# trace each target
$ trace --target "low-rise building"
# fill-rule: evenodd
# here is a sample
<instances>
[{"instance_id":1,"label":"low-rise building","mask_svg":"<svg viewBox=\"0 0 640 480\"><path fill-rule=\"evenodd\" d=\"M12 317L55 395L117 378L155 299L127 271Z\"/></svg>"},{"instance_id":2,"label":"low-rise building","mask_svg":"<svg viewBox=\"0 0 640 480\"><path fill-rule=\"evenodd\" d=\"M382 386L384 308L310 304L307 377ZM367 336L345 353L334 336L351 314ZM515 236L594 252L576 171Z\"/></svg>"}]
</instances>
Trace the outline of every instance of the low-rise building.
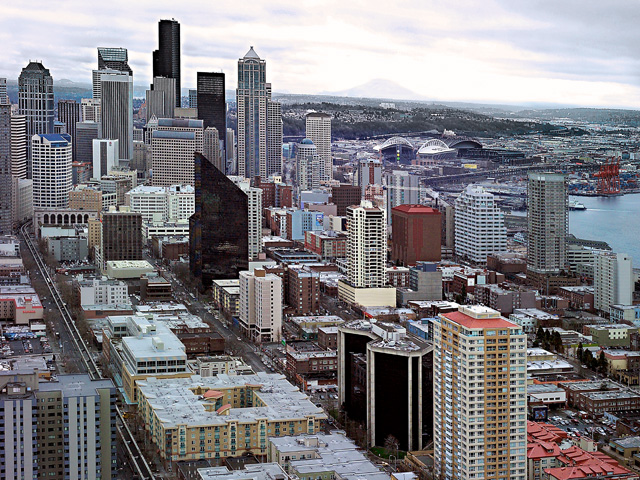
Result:
<instances>
[{"instance_id":1,"label":"low-rise building","mask_svg":"<svg viewBox=\"0 0 640 480\"><path fill-rule=\"evenodd\" d=\"M150 272L142 275L140 279L140 299L145 302L169 301L173 299L172 286L170 282L162 276L155 272Z\"/></svg>"},{"instance_id":2,"label":"low-rise building","mask_svg":"<svg viewBox=\"0 0 640 480\"><path fill-rule=\"evenodd\" d=\"M614 323L631 322L635 325L640 326L640 305L611 305L609 312L610 314L610 320Z\"/></svg>"},{"instance_id":3,"label":"low-rise building","mask_svg":"<svg viewBox=\"0 0 640 480\"><path fill-rule=\"evenodd\" d=\"M246 452L265 457L268 451L269 438L292 435L317 433L327 415L281 375L260 373L254 375L220 375L212 377L191 376L187 378L149 378L139 382L139 410L161 460L167 463L196 458L218 459L240 455ZM181 442L181 437L192 441Z\"/></svg>"},{"instance_id":4,"label":"low-rise building","mask_svg":"<svg viewBox=\"0 0 640 480\"><path fill-rule=\"evenodd\" d=\"M610 324L608 325L592 325L585 327L589 332L593 339L593 342L602 347L629 347L630 343L629 335L638 331L638 327L621 324Z\"/></svg>"},{"instance_id":5,"label":"low-rise building","mask_svg":"<svg viewBox=\"0 0 640 480\"><path fill-rule=\"evenodd\" d=\"M91 305L122 304L129 304L128 288L125 282L119 280L111 279L105 276L93 277L86 277L80 274L74 281L75 288L79 299L80 306Z\"/></svg>"},{"instance_id":6,"label":"low-rise building","mask_svg":"<svg viewBox=\"0 0 640 480\"><path fill-rule=\"evenodd\" d=\"M525 308L521 309L516 309L509 317L508 319L521 326L526 333L535 333L540 325L544 325L549 322L554 322L558 321L558 316L535 308Z\"/></svg>"},{"instance_id":7,"label":"low-rise building","mask_svg":"<svg viewBox=\"0 0 640 480\"><path fill-rule=\"evenodd\" d=\"M41 302L34 288L27 285L12 285L8 286L0 286L0 319L14 323L17 325L28 325L33 321L43 319L44 313Z\"/></svg>"},{"instance_id":8,"label":"low-rise building","mask_svg":"<svg viewBox=\"0 0 640 480\"><path fill-rule=\"evenodd\" d=\"M239 314L240 284L240 279L219 279L212 281L212 294L214 301L218 307L224 311L228 316L237 318Z\"/></svg>"},{"instance_id":9,"label":"low-rise building","mask_svg":"<svg viewBox=\"0 0 640 480\"><path fill-rule=\"evenodd\" d=\"M251 367L245 363L241 357L235 357L228 355L217 355L215 356L201 356L196 359L196 373L202 377L212 377L223 374L230 375L249 375L255 373Z\"/></svg>"}]
</instances>

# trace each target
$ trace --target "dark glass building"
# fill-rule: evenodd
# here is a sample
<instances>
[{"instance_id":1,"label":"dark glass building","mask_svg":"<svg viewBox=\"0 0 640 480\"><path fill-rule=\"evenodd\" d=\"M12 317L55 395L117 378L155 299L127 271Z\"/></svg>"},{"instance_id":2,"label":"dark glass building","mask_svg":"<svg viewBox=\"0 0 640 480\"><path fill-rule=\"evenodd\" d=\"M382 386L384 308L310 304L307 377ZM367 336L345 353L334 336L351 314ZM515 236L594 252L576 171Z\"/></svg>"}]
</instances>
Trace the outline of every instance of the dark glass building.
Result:
<instances>
[{"instance_id":1,"label":"dark glass building","mask_svg":"<svg viewBox=\"0 0 640 480\"><path fill-rule=\"evenodd\" d=\"M58 100L58 120L65 124L66 132L71 135L72 141L72 149L73 161L77 160L76 124L80 121L80 104L73 100Z\"/></svg>"},{"instance_id":2,"label":"dark glass building","mask_svg":"<svg viewBox=\"0 0 640 480\"><path fill-rule=\"evenodd\" d=\"M180 23L173 19L171 20L159 20L159 48L153 52L153 77L163 77L172 78L176 79L175 90L176 97L175 102L175 107L181 107L181 93L180 40Z\"/></svg>"},{"instance_id":3,"label":"dark glass building","mask_svg":"<svg viewBox=\"0 0 640 480\"><path fill-rule=\"evenodd\" d=\"M212 72L197 72L197 99L198 119L204 120L204 128L210 127L214 127L218 130L218 134L221 145L224 145L226 133L226 113L225 90L225 77L224 73Z\"/></svg>"},{"instance_id":4,"label":"dark glass building","mask_svg":"<svg viewBox=\"0 0 640 480\"><path fill-rule=\"evenodd\" d=\"M248 241L249 228L248 211L248 197L241 189L219 170L202 154L195 153L195 212L190 218L190 268L192 273L198 280L203 290L209 288L213 279L231 279L239 277L239 272L248 269L249 246Z\"/></svg>"}]
</instances>

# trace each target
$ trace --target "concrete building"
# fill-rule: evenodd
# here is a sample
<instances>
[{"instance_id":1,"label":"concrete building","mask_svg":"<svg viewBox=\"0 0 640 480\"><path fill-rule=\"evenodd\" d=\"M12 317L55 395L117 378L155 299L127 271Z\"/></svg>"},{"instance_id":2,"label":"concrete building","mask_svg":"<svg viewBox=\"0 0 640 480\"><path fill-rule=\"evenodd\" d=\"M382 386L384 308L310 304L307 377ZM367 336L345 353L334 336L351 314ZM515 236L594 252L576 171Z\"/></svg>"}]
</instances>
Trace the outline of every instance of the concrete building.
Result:
<instances>
[{"instance_id":1,"label":"concrete building","mask_svg":"<svg viewBox=\"0 0 640 480\"><path fill-rule=\"evenodd\" d=\"M82 122L94 122L99 123L101 119L100 104L100 98L83 98L80 105L81 111L81 116Z\"/></svg>"},{"instance_id":2,"label":"concrete building","mask_svg":"<svg viewBox=\"0 0 640 480\"><path fill-rule=\"evenodd\" d=\"M318 273L305 266L299 265L290 265L287 270L286 303L295 310L295 314L300 315L313 313L317 313L319 309L320 281L320 277Z\"/></svg>"},{"instance_id":3,"label":"concrete building","mask_svg":"<svg viewBox=\"0 0 640 480\"><path fill-rule=\"evenodd\" d=\"M11 106L0 102L0 234L11 234L13 231L13 217L12 176L11 153Z\"/></svg>"},{"instance_id":4,"label":"concrete building","mask_svg":"<svg viewBox=\"0 0 640 480\"><path fill-rule=\"evenodd\" d=\"M97 212L101 212L103 207L102 196L102 191L97 188L81 184L75 186L73 190L69 194L69 208L75 210L85 210Z\"/></svg>"},{"instance_id":5,"label":"concrete building","mask_svg":"<svg viewBox=\"0 0 640 480\"><path fill-rule=\"evenodd\" d=\"M320 183L324 180L324 161L317 152L317 148L310 139L306 138L296 145L296 181L299 191L316 189L320 187Z\"/></svg>"},{"instance_id":6,"label":"concrete building","mask_svg":"<svg viewBox=\"0 0 640 480\"><path fill-rule=\"evenodd\" d=\"M507 234L504 219L504 214L495 202L494 196L481 186L469 185L455 201L455 251L456 255L478 264L486 264L488 254L506 252L506 242Z\"/></svg>"},{"instance_id":7,"label":"concrete building","mask_svg":"<svg viewBox=\"0 0 640 480\"><path fill-rule=\"evenodd\" d=\"M156 447L166 445L167 439L171 439L170 449L158 448L160 460L167 463L202 456L211 460L238 456L245 451L260 456L266 456L269 438L300 434L316 434L319 430L321 421L328 418L321 408L314 405L305 394L285 380L281 374L258 373L254 375L222 375L204 378L199 376L184 378L162 379L149 378L139 382L139 402L145 426L148 430ZM182 430L187 438L200 433L203 427L206 436L201 441L187 442L182 450L178 442ZM212 434L210 444L207 432ZM172 444L176 437L176 445Z\"/></svg>"},{"instance_id":8,"label":"concrete building","mask_svg":"<svg viewBox=\"0 0 640 480\"><path fill-rule=\"evenodd\" d=\"M619 253L601 252L594 257L594 304L596 310L603 312L608 313L611 305L621 304L624 305L629 305L633 303L633 292L634 288L632 259L627 254Z\"/></svg>"},{"instance_id":9,"label":"concrete building","mask_svg":"<svg viewBox=\"0 0 640 480\"><path fill-rule=\"evenodd\" d=\"M226 173L226 169L224 161L224 156L222 154L218 130L214 127L206 127L203 133L203 154L211 163L223 173Z\"/></svg>"},{"instance_id":10,"label":"concrete building","mask_svg":"<svg viewBox=\"0 0 640 480\"><path fill-rule=\"evenodd\" d=\"M176 105L175 99L176 97L176 81L174 78L162 77L154 77L153 82L150 87L146 92L146 121L148 122L152 116L159 118L174 118L175 107L181 105Z\"/></svg>"},{"instance_id":11,"label":"concrete building","mask_svg":"<svg viewBox=\"0 0 640 480\"><path fill-rule=\"evenodd\" d=\"M119 159L131 160L133 153L133 77L127 73L121 72L114 73L104 73L100 75L101 97L100 138L119 140Z\"/></svg>"},{"instance_id":12,"label":"concrete building","mask_svg":"<svg viewBox=\"0 0 640 480\"><path fill-rule=\"evenodd\" d=\"M323 175L322 180L333 180L333 165L331 151L331 115L320 112L311 112L306 115L305 120L306 127L305 132L305 136L313 142L317 149L317 153L320 158L323 165L322 171Z\"/></svg>"},{"instance_id":13,"label":"concrete building","mask_svg":"<svg viewBox=\"0 0 640 480\"><path fill-rule=\"evenodd\" d=\"M226 153L226 168L228 173L237 173L237 157L236 153L235 132L232 128L227 128L226 133L225 149Z\"/></svg>"},{"instance_id":14,"label":"concrete building","mask_svg":"<svg viewBox=\"0 0 640 480\"><path fill-rule=\"evenodd\" d=\"M257 269L252 272L246 271L240 272L240 284L239 319L241 329L246 336L259 343L264 342L279 342L282 336L282 312L283 282L279 276L272 274L267 274L264 269Z\"/></svg>"},{"instance_id":15,"label":"concrete building","mask_svg":"<svg viewBox=\"0 0 640 480\"><path fill-rule=\"evenodd\" d=\"M189 185L155 186L141 185L125 193L125 205L129 206L132 212L141 213L144 222L174 222L180 220L188 220L195 210L195 190L193 186Z\"/></svg>"},{"instance_id":16,"label":"concrete building","mask_svg":"<svg viewBox=\"0 0 640 480\"><path fill-rule=\"evenodd\" d=\"M372 185L382 185L382 164L380 160L370 159L361 159L358 164L358 171L357 173L358 185L361 191L361 197L364 197L367 186Z\"/></svg>"},{"instance_id":17,"label":"concrete building","mask_svg":"<svg viewBox=\"0 0 640 480\"><path fill-rule=\"evenodd\" d=\"M195 181L194 174L194 153L203 151L203 124L202 120L165 119L161 117L158 121L158 128L152 132L152 184L158 186L185 185L194 185Z\"/></svg>"},{"instance_id":18,"label":"concrete building","mask_svg":"<svg viewBox=\"0 0 640 480\"><path fill-rule=\"evenodd\" d=\"M283 144L283 130L282 111L281 104L272 100L271 95L271 83L266 83L267 104L266 102L267 112L266 137L266 147L267 159L266 163L267 171L267 178L273 175L279 175L283 173L283 160L282 156Z\"/></svg>"},{"instance_id":19,"label":"concrete building","mask_svg":"<svg viewBox=\"0 0 640 480\"><path fill-rule=\"evenodd\" d=\"M392 248L391 259L399 265L410 266L420 261L429 262L439 262L441 258L441 213L437 210L426 206L411 204L404 204L395 207L390 210L392 221Z\"/></svg>"},{"instance_id":20,"label":"concrete building","mask_svg":"<svg viewBox=\"0 0 640 480\"><path fill-rule=\"evenodd\" d=\"M247 179L237 176L227 176L232 181L247 195L248 218L248 233L249 259L256 259L262 250L262 213L263 209L262 192L260 188L251 187L250 183Z\"/></svg>"},{"instance_id":21,"label":"concrete building","mask_svg":"<svg viewBox=\"0 0 640 480\"><path fill-rule=\"evenodd\" d=\"M0 393L0 436L4 442L2 458L0 462L2 469L2 478L52 478L86 480L101 478L110 478L115 475L116 467L116 392L111 380L93 380L87 375L59 375L56 382L38 382L38 373L31 371L9 371L0 373L0 384L4 393Z\"/></svg>"},{"instance_id":22,"label":"concrete building","mask_svg":"<svg viewBox=\"0 0 640 480\"><path fill-rule=\"evenodd\" d=\"M108 277L84 277L81 275L75 279L75 286L80 303L80 305L121 304L126 304L130 303L127 284L125 282L106 278Z\"/></svg>"},{"instance_id":23,"label":"concrete building","mask_svg":"<svg viewBox=\"0 0 640 480\"><path fill-rule=\"evenodd\" d=\"M116 47L98 47L97 51L98 69L92 71L93 100L99 105L102 94L101 75L110 73L115 74L125 74L130 76L134 75L128 63L128 52L126 48Z\"/></svg>"},{"instance_id":24,"label":"concrete building","mask_svg":"<svg viewBox=\"0 0 640 480\"><path fill-rule=\"evenodd\" d=\"M10 148L11 160L11 176L22 179L27 179L27 139L26 135L27 123L26 115L11 115L11 144Z\"/></svg>"},{"instance_id":25,"label":"concrete building","mask_svg":"<svg viewBox=\"0 0 640 480\"><path fill-rule=\"evenodd\" d=\"M501 317L498 311L479 306L460 306L457 312L445 313L432 320L434 352L433 388L434 424L434 473L444 479L468 479L474 476L507 480L526 480L526 444L527 440L526 419L526 336L519 326Z\"/></svg>"},{"instance_id":26,"label":"concrete building","mask_svg":"<svg viewBox=\"0 0 640 480\"><path fill-rule=\"evenodd\" d=\"M47 251L57 262L74 262L87 260L89 252L88 251L88 241L86 235L79 235L75 236L49 236L45 238Z\"/></svg>"},{"instance_id":27,"label":"concrete building","mask_svg":"<svg viewBox=\"0 0 640 480\"><path fill-rule=\"evenodd\" d=\"M443 280L442 272L437 269L437 264L426 262L417 262L416 266L409 268L409 283L408 288L401 288L397 289L397 300L399 305L406 305L411 301L437 301L442 300L443 292Z\"/></svg>"},{"instance_id":28,"label":"concrete building","mask_svg":"<svg viewBox=\"0 0 640 480\"><path fill-rule=\"evenodd\" d=\"M33 321L41 321L43 317L43 309L41 301L33 288L25 285L8 285L4 286L0 286L0 319L10 322L16 325L28 325Z\"/></svg>"},{"instance_id":29,"label":"concrete building","mask_svg":"<svg viewBox=\"0 0 640 480\"><path fill-rule=\"evenodd\" d=\"M72 188L72 152L71 137L67 134L48 134L44 135L34 135L31 141L32 149L33 208L66 208L69 204L69 193Z\"/></svg>"},{"instance_id":30,"label":"concrete building","mask_svg":"<svg viewBox=\"0 0 640 480\"><path fill-rule=\"evenodd\" d=\"M80 104L73 100L58 100L58 120L65 124L65 133L68 133L72 139L73 162L77 160L76 155L77 148L76 141L76 124L81 120L80 111Z\"/></svg>"},{"instance_id":31,"label":"concrete building","mask_svg":"<svg viewBox=\"0 0 640 480\"><path fill-rule=\"evenodd\" d=\"M77 137L76 142L76 160L80 163L87 163L92 166L93 162L93 140L100 138L100 118L96 121L83 121L76 124L76 133Z\"/></svg>"},{"instance_id":32,"label":"concrete building","mask_svg":"<svg viewBox=\"0 0 640 480\"><path fill-rule=\"evenodd\" d=\"M395 289L386 287L386 259L387 255L386 238L386 225L384 211L378 208L374 208L370 202L363 201L362 206L352 206L347 208L348 235L347 244L347 277L346 281L341 280L338 285L340 298L349 303L367 306L395 306L396 298Z\"/></svg>"},{"instance_id":33,"label":"concrete building","mask_svg":"<svg viewBox=\"0 0 640 480\"><path fill-rule=\"evenodd\" d=\"M392 209L401 205L411 204L416 205L421 203L421 194L420 177L404 170L395 170L383 175L383 181L386 187L385 194L385 205L388 217L388 223L391 224L392 220Z\"/></svg>"},{"instance_id":34,"label":"concrete building","mask_svg":"<svg viewBox=\"0 0 640 480\"><path fill-rule=\"evenodd\" d=\"M372 321L358 320L338 325L338 381L339 404L345 406L350 419L367 422L367 446L384 446L386 438L391 435L397 439L401 450L421 450L431 436L431 405L428 400L432 385L431 356L433 346L416 337L407 335L405 328L397 324Z\"/></svg>"},{"instance_id":35,"label":"concrete building","mask_svg":"<svg viewBox=\"0 0 640 480\"><path fill-rule=\"evenodd\" d=\"M27 178L31 178L31 166L32 156L31 152L32 142L32 137L37 134L54 134L54 107L53 78L41 62L31 62L22 70L18 80L18 100L19 114L24 116L26 120L26 135L25 140L27 151Z\"/></svg>"},{"instance_id":36,"label":"concrete building","mask_svg":"<svg viewBox=\"0 0 640 480\"><path fill-rule=\"evenodd\" d=\"M105 139L94 139L92 143L93 147L93 178L98 179L107 174L116 167L119 166L119 140Z\"/></svg>"},{"instance_id":37,"label":"concrete building","mask_svg":"<svg viewBox=\"0 0 640 480\"><path fill-rule=\"evenodd\" d=\"M567 181L565 175L546 173L531 173L528 179L528 213L527 276L539 284L542 278L550 276L557 276L567 268L567 248L566 239L568 232L568 210Z\"/></svg>"},{"instance_id":38,"label":"concrete building","mask_svg":"<svg viewBox=\"0 0 640 480\"><path fill-rule=\"evenodd\" d=\"M102 214L101 258L103 262L125 260L142 260L142 235L141 231L142 223L142 214L131 211L127 208L122 207L120 210L112 209Z\"/></svg>"}]
</instances>

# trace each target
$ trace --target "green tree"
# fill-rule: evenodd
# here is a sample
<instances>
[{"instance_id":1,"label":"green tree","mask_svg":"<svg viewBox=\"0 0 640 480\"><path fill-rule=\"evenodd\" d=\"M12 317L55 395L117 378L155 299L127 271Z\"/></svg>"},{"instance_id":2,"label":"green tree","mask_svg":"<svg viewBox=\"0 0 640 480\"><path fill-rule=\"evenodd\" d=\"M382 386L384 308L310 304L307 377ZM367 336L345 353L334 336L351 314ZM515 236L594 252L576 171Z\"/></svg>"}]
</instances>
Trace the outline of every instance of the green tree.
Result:
<instances>
[{"instance_id":1,"label":"green tree","mask_svg":"<svg viewBox=\"0 0 640 480\"><path fill-rule=\"evenodd\" d=\"M578 346L576 354L579 361L582 361L584 352L583 345L581 341Z\"/></svg>"},{"instance_id":2,"label":"green tree","mask_svg":"<svg viewBox=\"0 0 640 480\"><path fill-rule=\"evenodd\" d=\"M601 373L605 373L607 369L607 362L605 356L604 351L601 351L597 363L597 367L600 372Z\"/></svg>"},{"instance_id":3,"label":"green tree","mask_svg":"<svg viewBox=\"0 0 640 480\"><path fill-rule=\"evenodd\" d=\"M590 368L593 361L594 360L592 352L588 349L587 351L583 353L583 364Z\"/></svg>"},{"instance_id":4,"label":"green tree","mask_svg":"<svg viewBox=\"0 0 640 480\"><path fill-rule=\"evenodd\" d=\"M536 334L536 338L540 341L542 341L544 338L545 331L542 326L539 326Z\"/></svg>"}]
</instances>

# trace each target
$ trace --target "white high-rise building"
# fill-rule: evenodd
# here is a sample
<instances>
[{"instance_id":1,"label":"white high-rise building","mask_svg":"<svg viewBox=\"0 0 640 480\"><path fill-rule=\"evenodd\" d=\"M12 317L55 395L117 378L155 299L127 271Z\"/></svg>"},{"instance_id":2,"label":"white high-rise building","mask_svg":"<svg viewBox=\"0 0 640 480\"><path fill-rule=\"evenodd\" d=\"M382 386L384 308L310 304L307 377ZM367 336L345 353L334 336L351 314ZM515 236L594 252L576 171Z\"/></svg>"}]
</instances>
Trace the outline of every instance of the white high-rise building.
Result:
<instances>
[{"instance_id":1,"label":"white high-rise building","mask_svg":"<svg viewBox=\"0 0 640 480\"><path fill-rule=\"evenodd\" d=\"M361 188L361 195L364 196L367 185L382 185L382 164L380 160L372 159L362 159L359 161L358 176L358 184Z\"/></svg>"},{"instance_id":2,"label":"white high-rise building","mask_svg":"<svg viewBox=\"0 0 640 480\"><path fill-rule=\"evenodd\" d=\"M251 187L249 179L238 176L228 176L228 178L236 184L248 197L248 227L249 259L255 259L262 250L262 211L263 207L262 196L262 189Z\"/></svg>"},{"instance_id":3,"label":"white high-rise building","mask_svg":"<svg viewBox=\"0 0 640 480\"><path fill-rule=\"evenodd\" d=\"M633 302L633 292L634 288L632 259L628 255L623 253L603 252L597 252L594 256L594 305L596 310L608 313L611 305L631 305Z\"/></svg>"},{"instance_id":4,"label":"white high-rise building","mask_svg":"<svg viewBox=\"0 0 640 480\"><path fill-rule=\"evenodd\" d=\"M225 150L226 148L226 173L237 173L236 145L235 147L235 132L232 128L227 128L226 135Z\"/></svg>"},{"instance_id":5,"label":"white high-rise building","mask_svg":"<svg viewBox=\"0 0 640 480\"><path fill-rule=\"evenodd\" d=\"M100 179L103 175L107 175L113 168L119 166L119 140L105 139L93 139L93 178Z\"/></svg>"},{"instance_id":6,"label":"white high-rise building","mask_svg":"<svg viewBox=\"0 0 640 480\"><path fill-rule=\"evenodd\" d=\"M13 232L12 178L11 151L11 106L5 103L0 103L0 234L12 234Z\"/></svg>"},{"instance_id":7,"label":"white high-rise building","mask_svg":"<svg viewBox=\"0 0 640 480\"><path fill-rule=\"evenodd\" d=\"M101 120L100 98L93 98L87 99L83 98L81 101L81 120L84 122L95 122L99 123Z\"/></svg>"},{"instance_id":8,"label":"white high-rise building","mask_svg":"<svg viewBox=\"0 0 640 480\"><path fill-rule=\"evenodd\" d=\"M383 179L386 186L385 193L385 200L388 224L391 224L391 209L400 205L411 204L421 204L421 198L420 177L417 175L411 175L408 171L400 170L395 170L390 173L384 174Z\"/></svg>"},{"instance_id":9,"label":"white high-rise building","mask_svg":"<svg viewBox=\"0 0 640 480\"><path fill-rule=\"evenodd\" d=\"M121 72L105 73L100 74L101 92L101 138L119 140L119 158L130 160L133 154L133 77L127 73Z\"/></svg>"},{"instance_id":10,"label":"white high-rise building","mask_svg":"<svg viewBox=\"0 0 640 480\"><path fill-rule=\"evenodd\" d=\"M41 134L32 136L32 168L33 190L33 208L67 208L69 203L69 193L72 188L72 147L70 134Z\"/></svg>"},{"instance_id":11,"label":"white high-rise building","mask_svg":"<svg viewBox=\"0 0 640 480\"><path fill-rule=\"evenodd\" d=\"M268 274L262 269L256 269L252 272L246 271L240 272L240 279L239 320L241 328L248 337L258 342L279 342L282 335L282 280L278 275Z\"/></svg>"},{"instance_id":12,"label":"white high-rise building","mask_svg":"<svg viewBox=\"0 0 640 480\"><path fill-rule=\"evenodd\" d=\"M385 212L367 201L363 201L360 206L351 206L346 208L347 229L348 233L347 244L347 278L352 286L358 288L377 288L385 286L387 282L386 273L387 248Z\"/></svg>"},{"instance_id":13,"label":"white high-rise building","mask_svg":"<svg viewBox=\"0 0 640 480\"><path fill-rule=\"evenodd\" d=\"M486 264L488 254L506 252L507 236L503 213L497 205L493 195L480 186L469 184L455 201L455 251L457 256L465 258L479 264Z\"/></svg>"},{"instance_id":14,"label":"white high-rise building","mask_svg":"<svg viewBox=\"0 0 640 480\"><path fill-rule=\"evenodd\" d=\"M194 152L203 152L203 121L194 119L158 119L158 128L152 132L152 184L158 186L185 185L194 185L195 181L194 158Z\"/></svg>"},{"instance_id":15,"label":"white high-rise building","mask_svg":"<svg viewBox=\"0 0 640 480\"><path fill-rule=\"evenodd\" d=\"M317 152L323 163L323 170L324 176L322 180L333 180L333 166L331 152L331 115L320 112L313 112L306 115L306 138L310 139L317 148Z\"/></svg>"},{"instance_id":16,"label":"white high-rise building","mask_svg":"<svg viewBox=\"0 0 640 480\"><path fill-rule=\"evenodd\" d=\"M142 214L143 222L176 222L182 220L188 220L191 215L195 212L195 190L192 185L154 186L141 185L125 193L125 205L129 206L132 211Z\"/></svg>"},{"instance_id":17,"label":"white high-rise building","mask_svg":"<svg viewBox=\"0 0 640 480\"><path fill-rule=\"evenodd\" d=\"M520 326L501 317L499 312L483 306L460 306L457 312L445 313L431 320L433 331L433 371L434 477L448 480L489 479L502 480L525 480L527 456L527 398L526 394L527 340Z\"/></svg>"},{"instance_id":18,"label":"white high-rise building","mask_svg":"<svg viewBox=\"0 0 640 480\"><path fill-rule=\"evenodd\" d=\"M324 163L320 156L314 143L306 137L302 142L296 145L296 181L299 191L307 190L311 190L319 188L324 177Z\"/></svg>"},{"instance_id":19,"label":"white high-rise building","mask_svg":"<svg viewBox=\"0 0 640 480\"><path fill-rule=\"evenodd\" d=\"M22 179L27 179L27 145L25 140L26 138L26 117L23 115L11 115L11 175Z\"/></svg>"},{"instance_id":20,"label":"white high-rise building","mask_svg":"<svg viewBox=\"0 0 640 480\"><path fill-rule=\"evenodd\" d=\"M12 195L13 211L12 215L14 225L18 225L32 218L33 218L33 180L24 178L12 177Z\"/></svg>"},{"instance_id":21,"label":"white high-rise building","mask_svg":"<svg viewBox=\"0 0 640 480\"><path fill-rule=\"evenodd\" d=\"M566 237L568 233L568 205L567 182L566 178L563 174L543 173L531 173L528 180L528 230L527 271L539 275L557 275L567 268Z\"/></svg>"},{"instance_id":22,"label":"white high-rise building","mask_svg":"<svg viewBox=\"0 0 640 480\"><path fill-rule=\"evenodd\" d=\"M218 130L214 127L208 127L204 129L203 136L203 153L206 158L223 173L227 173L225 167L223 164L223 159L220 148L220 143Z\"/></svg>"}]
</instances>

